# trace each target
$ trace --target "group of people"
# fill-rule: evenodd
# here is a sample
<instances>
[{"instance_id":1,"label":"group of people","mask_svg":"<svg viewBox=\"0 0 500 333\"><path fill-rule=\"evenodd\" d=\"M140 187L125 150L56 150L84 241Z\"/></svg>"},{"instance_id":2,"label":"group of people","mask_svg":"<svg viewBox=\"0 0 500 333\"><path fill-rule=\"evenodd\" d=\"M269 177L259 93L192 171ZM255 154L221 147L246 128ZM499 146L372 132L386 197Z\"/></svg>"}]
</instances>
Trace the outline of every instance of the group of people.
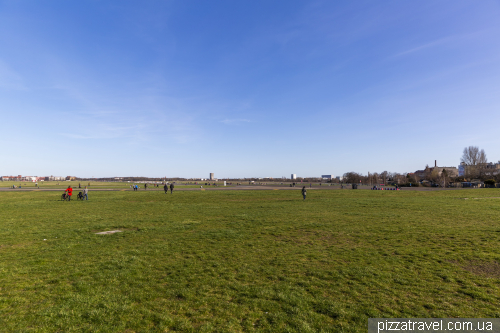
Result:
<instances>
[{"instance_id":1,"label":"group of people","mask_svg":"<svg viewBox=\"0 0 500 333\"><path fill-rule=\"evenodd\" d=\"M164 189L166 195L168 192L169 187L165 182ZM174 187L174 186L173 182L171 185L170 183L170 189L172 195Z\"/></svg>"},{"instance_id":2,"label":"group of people","mask_svg":"<svg viewBox=\"0 0 500 333\"><path fill-rule=\"evenodd\" d=\"M170 189L170 193L173 194L174 185L173 183L169 185L165 183L164 187L164 191L166 195L167 194L169 189ZM73 190L71 186L67 186L69 187L65 190L65 193L68 197L68 201L72 200L71 199ZM88 190L86 185L85 187L82 194L82 200L88 200ZM306 186L303 186L301 193L303 197L303 200L307 199L306 198L307 193ZM133 186L133 190L136 191L138 190L138 185L134 184ZM147 189L146 185L145 188Z\"/></svg>"},{"instance_id":3,"label":"group of people","mask_svg":"<svg viewBox=\"0 0 500 333\"><path fill-rule=\"evenodd\" d=\"M169 188L172 195L173 192L174 186L173 182L170 186L169 186L166 182L164 185L164 189L165 193L168 193ZM135 184L130 187L135 191L138 191L139 186L136 184ZM144 189L147 190L148 186L148 185L146 182L144 185ZM153 186L158 188L160 186L157 184L153 184Z\"/></svg>"},{"instance_id":4,"label":"group of people","mask_svg":"<svg viewBox=\"0 0 500 333\"><path fill-rule=\"evenodd\" d=\"M67 186L69 187L65 190L65 193L68 199L68 201L71 201L72 194L73 190L71 186ZM88 190L86 185L82 193L81 191L79 194L81 193L81 199L84 200L88 200Z\"/></svg>"}]
</instances>

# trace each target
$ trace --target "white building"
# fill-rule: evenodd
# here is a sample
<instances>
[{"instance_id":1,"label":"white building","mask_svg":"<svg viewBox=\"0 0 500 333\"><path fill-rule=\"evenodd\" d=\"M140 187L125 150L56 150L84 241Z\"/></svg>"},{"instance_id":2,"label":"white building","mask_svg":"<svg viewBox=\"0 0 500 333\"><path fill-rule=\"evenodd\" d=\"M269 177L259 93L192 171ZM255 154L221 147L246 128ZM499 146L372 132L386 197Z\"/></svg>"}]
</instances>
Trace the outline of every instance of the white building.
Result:
<instances>
[{"instance_id":1,"label":"white building","mask_svg":"<svg viewBox=\"0 0 500 333\"><path fill-rule=\"evenodd\" d=\"M296 174L291 174L291 179L294 180L297 178Z\"/></svg>"}]
</instances>

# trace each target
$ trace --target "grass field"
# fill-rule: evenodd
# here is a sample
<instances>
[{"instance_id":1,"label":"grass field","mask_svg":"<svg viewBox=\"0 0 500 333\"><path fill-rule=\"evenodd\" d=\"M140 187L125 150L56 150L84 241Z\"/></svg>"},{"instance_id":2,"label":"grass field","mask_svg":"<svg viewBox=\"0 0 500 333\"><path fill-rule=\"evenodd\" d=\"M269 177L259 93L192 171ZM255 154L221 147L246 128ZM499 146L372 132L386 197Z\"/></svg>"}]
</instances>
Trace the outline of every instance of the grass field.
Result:
<instances>
[{"instance_id":1,"label":"grass field","mask_svg":"<svg viewBox=\"0 0 500 333\"><path fill-rule=\"evenodd\" d=\"M42 182L38 182L38 187L41 189L64 189L70 186L77 189L80 183L82 188L90 184L90 188L98 189L101 188L113 189L120 188L128 188L134 183L120 182L99 182L77 181L46 181ZM4 181L0 183L0 188L10 188L14 185L18 186L21 185L21 188L36 188L36 183L21 181L23 182L15 181Z\"/></svg>"},{"instance_id":2,"label":"grass field","mask_svg":"<svg viewBox=\"0 0 500 333\"><path fill-rule=\"evenodd\" d=\"M302 201L299 189L292 191L181 191L166 195L160 192L89 192L89 202L61 202L59 192L0 192L0 332L366 332L368 317L500 317L500 191L495 189L420 192L414 191L332 191L310 190L306 201ZM97 236L96 232L117 229L124 232Z\"/></svg>"},{"instance_id":3,"label":"grass field","mask_svg":"<svg viewBox=\"0 0 500 333\"><path fill-rule=\"evenodd\" d=\"M60 189L62 190L70 186L78 190L80 184L82 190L86 186L91 189L130 189L130 185L137 184L141 190L144 189L144 183L126 182L99 182L77 181L50 181L38 182L38 188L36 183L30 182L4 181L0 183L0 188L12 188L13 185L20 186L22 190L23 188L36 189ZM176 182L176 187L181 188L199 188L200 185L188 184L186 186L186 180L181 182ZM218 186L222 186L224 182L217 182ZM152 184L148 184L149 189L153 189ZM205 184L205 182L197 182L200 183ZM159 188L163 188L161 184Z\"/></svg>"},{"instance_id":4,"label":"grass field","mask_svg":"<svg viewBox=\"0 0 500 333\"><path fill-rule=\"evenodd\" d=\"M138 182L121 182L73 181L50 181L38 182L38 188L36 183L30 182L8 181L0 181L0 188L12 188L13 185L17 186L21 186L21 189L25 188L32 189L64 189L70 186L77 189L80 185L83 189L86 185L91 189L130 189L130 185L137 184L141 190L144 189L144 183ZM206 180L208 181L196 181L197 185L194 185L195 181L175 181L176 188L199 188L201 184L205 188L207 183L211 183L210 188L215 182L219 187L223 187L223 181L215 181L217 182ZM251 184L247 181L242 181L240 185L251 185L257 187L265 185L276 187L290 187L291 181L281 182L276 181L272 182L256 182ZM309 187L310 184L314 187L325 187L340 188L341 184L330 184L324 183L320 185L320 183L297 183L297 188L300 186L305 186ZM226 187L235 187L238 182L228 181L226 183ZM152 184L148 184L149 189L153 189ZM163 187L160 184L160 189ZM347 188L349 186L343 185Z\"/></svg>"}]
</instances>

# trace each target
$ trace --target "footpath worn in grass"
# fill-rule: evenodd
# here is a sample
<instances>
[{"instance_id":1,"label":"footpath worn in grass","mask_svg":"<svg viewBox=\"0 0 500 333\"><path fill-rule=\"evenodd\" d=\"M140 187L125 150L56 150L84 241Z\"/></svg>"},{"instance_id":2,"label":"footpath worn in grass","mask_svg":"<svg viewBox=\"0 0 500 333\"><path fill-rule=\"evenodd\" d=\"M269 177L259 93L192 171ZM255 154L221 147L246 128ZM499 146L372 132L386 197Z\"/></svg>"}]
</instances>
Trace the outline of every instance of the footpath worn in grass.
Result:
<instances>
[{"instance_id":1,"label":"footpath worn in grass","mask_svg":"<svg viewBox=\"0 0 500 333\"><path fill-rule=\"evenodd\" d=\"M60 192L0 192L0 332L309 332L365 332L368 317L500 317L500 191L493 189L472 190L423 192L387 191L332 191L310 190L306 202L301 200L300 191L181 191L166 195L160 192L89 192L89 202L60 202ZM96 232L117 229L124 232L97 236Z\"/></svg>"}]
</instances>

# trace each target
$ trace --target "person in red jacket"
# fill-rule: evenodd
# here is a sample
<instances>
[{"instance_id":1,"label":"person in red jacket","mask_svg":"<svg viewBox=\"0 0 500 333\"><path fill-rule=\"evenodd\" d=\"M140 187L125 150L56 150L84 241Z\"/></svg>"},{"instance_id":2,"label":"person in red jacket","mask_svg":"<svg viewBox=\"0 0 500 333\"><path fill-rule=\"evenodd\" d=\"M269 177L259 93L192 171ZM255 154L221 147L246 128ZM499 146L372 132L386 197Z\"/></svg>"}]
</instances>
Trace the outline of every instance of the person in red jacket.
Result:
<instances>
[{"instance_id":1,"label":"person in red jacket","mask_svg":"<svg viewBox=\"0 0 500 333\"><path fill-rule=\"evenodd\" d=\"M71 186L67 186L69 187L64 191L67 192L68 197L68 201L72 200L71 199L72 194L72 190Z\"/></svg>"}]
</instances>

